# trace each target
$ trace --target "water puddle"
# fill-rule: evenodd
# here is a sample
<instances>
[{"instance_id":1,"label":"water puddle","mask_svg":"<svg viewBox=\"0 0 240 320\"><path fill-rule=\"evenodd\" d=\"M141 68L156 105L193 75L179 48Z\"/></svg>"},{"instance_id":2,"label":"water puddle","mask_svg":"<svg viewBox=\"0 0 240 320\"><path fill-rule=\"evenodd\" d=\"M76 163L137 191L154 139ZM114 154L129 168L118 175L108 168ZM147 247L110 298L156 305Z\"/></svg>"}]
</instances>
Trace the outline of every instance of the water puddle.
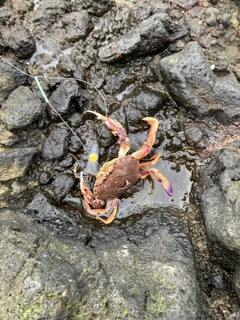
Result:
<instances>
[{"instance_id":1,"label":"water puddle","mask_svg":"<svg viewBox=\"0 0 240 320\"><path fill-rule=\"evenodd\" d=\"M119 203L118 217L123 218L128 216L134 212L132 211L136 211L137 207L141 207L151 205L157 206L168 205L172 205L183 209L183 205L189 201L189 194L191 190L192 183L191 178L191 171L188 170L185 165L181 165L179 170L172 169L172 163L166 160L160 159L158 163L154 167L160 170L164 175L168 177L172 184L173 188L173 196L170 198L166 193L162 187L161 183L157 182L154 177L148 179L144 179L144 186L142 190L133 194L132 197L126 198L120 198Z\"/></svg>"}]
</instances>

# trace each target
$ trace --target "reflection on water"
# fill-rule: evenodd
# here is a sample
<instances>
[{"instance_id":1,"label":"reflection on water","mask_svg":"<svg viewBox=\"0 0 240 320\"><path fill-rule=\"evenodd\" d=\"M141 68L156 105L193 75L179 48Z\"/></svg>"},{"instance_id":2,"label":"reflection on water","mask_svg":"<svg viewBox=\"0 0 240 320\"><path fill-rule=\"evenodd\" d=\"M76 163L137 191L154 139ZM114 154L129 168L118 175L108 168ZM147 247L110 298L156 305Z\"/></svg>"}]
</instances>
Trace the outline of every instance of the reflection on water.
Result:
<instances>
[{"instance_id":1,"label":"reflection on water","mask_svg":"<svg viewBox=\"0 0 240 320\"><path fill-rule=\"evenodd\" d=\"M170 198L166 193L162 187L161 183L157 182L153 176L152 179L144 179L144 186L142 190L133 194L132 197L127 198L123 198L119 200L119 204L118 217L127 217L136 207L140 206L140 207L148 205L172 205L177 207L182 208L184 203L188 202L189 198L189 193L191 190L192 181L191 180L191 172L187 169L185 165L181 165L179 171L177 172L171 168L172 163L166 160L160 159L158 163L154 167L160 170L164 175L168 177L172 184L173 188L173 196Z\"/></svg>"}]
</instances>

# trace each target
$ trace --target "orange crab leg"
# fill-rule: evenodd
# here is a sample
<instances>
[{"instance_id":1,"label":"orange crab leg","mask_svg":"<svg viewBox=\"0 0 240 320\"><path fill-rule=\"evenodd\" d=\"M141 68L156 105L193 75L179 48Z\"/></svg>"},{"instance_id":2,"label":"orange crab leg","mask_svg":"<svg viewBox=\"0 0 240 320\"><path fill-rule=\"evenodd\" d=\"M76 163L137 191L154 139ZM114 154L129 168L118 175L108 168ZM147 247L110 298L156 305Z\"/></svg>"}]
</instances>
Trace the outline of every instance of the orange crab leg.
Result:
<instances>
[{"instance_id":1,"label":"orange crab leg","mask_svg":"<svg viewBox=\"0 0 240 320\"><path fill-rule=\"evenodd\" d=\"M88 203L89 206L89 204L95 208L100 208L104 206L105 205L105 201L97 199L96 198L93 193L89 190L86 184L83 179L83 175L81 171L80 184L80 188L83 196L86 202L86 208Z\"/></svg>"},{"instance_id":2,"label":"orange crab leg","mask_svg":"<svg viewBox=\"0 0 240 320\"><path fill-rule=\"evenodd\" d=\"M107 202L106 209L107 211L107 208L109 212L113 206L113 209L111 213L108 217L107 219L104 219L98 216L96 218L100 220L101 221L106 224L110 224L114 219L116 215L118 208L118 199L114 199L112 200Z\"/></svg>"},{"instance_id":3,"label":"orange crab leg","mask_svg":"<svg viewBox=\"0 0 240 320\"><path fill-rule=\"evenodd\" d=\"M150 151L152 147L155 142L156 138L156 132L158 128L159 123L157 119L153 117L146 117L141 120L143 120L147 121L151 126L148 134L146 142L144 142L144 143L139 150L132 154L132 156L138 159L140 159L146 156Z\"/></svg>"},{"instance_id":4,"label":"orange crab leg","mask_svg":"<svg viewBox=\"0 0 240 320\"><path fill-rule=\"evenodd\" d=\"M111 223L114 219L116 215L118 207L118 199L114 199L107 202L106 207L107 208L101 208L105 205L105 201L101 200L95 198L94 194L89 190L83 179L83 176L81 172L81 174L80 186L84 199L85 199L86 211L90 214L96 216L96 218L103 222L103 223L107 224ZM103 214L108 213L108 212L112 210L112 211L108 218L104 219L98 216L99 214ZM90 207L92 206L93 208Z\"/></svg>"},{"instance_id":5,"label":"orange crab leg","mask_svg":"<svg viewBox=\"0 0 240 320\"><path fill-rule=\"evenodd\" d=\"M124 157L130 148L130 141L127 135L126 131L119 122L109 117L104 116L94 111L87 111L94 114L100 119L102 120L108 129L112 131L113 135L118 136L120 140L119 142L120 144L119 157Z\"/></svg>"},{"instance_id":6,"label":"orange crab leg","mask_svg":"<svg viewBox=\"0 0 240 320\"><path fill-rule=\"evenodd\" d=\"M142 168L147 166L151 166L155 165L158 161L161 155L160 151L159 153L158 153L151 158L151 161L141 163L140 165L139 163L139 167Z\"/></svg>"},{"instance_id":7,"label":"orange crab leg","mask_svg":"<svg viewBox=\"0 0 240 320\"><path fill-rule=\"evenodd\" d=\"M148 175L152 173L158 182L162 183L162 185L164 189L169 196L172 196L173 192L172 186L170 182L160 171L155 168L145 168L141 173L141 178L143 179L147 177Z\"/></svg>"}]
</instances>

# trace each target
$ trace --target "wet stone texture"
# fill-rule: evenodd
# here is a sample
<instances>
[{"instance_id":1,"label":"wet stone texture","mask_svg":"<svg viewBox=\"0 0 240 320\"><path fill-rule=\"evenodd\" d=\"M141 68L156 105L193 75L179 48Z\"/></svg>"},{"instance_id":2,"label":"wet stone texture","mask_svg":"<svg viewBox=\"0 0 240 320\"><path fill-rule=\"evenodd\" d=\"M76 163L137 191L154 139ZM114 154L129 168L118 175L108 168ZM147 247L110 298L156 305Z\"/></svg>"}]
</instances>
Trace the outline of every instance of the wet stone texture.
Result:
<instances>
[{"instance_id":1,"label":"wet stone texture","mask_svg":"<svg viewBox=\"0 0 240 320\"><path fill-rule=\"evenodd\" d=\"M17 178L23 176L31 163L32 160L34 155L36 154L37 150L33 148L13 148L9 149L5 148L0 148L0 181L5 181Z\"/></svg>"},{"instance_id":2,"label":"wet stone texture","mask_svg":"<svg viewBox=\"0 0 240 320\"><path fill-rule=\"evenodd\" d=\"M169 56L161 60L160 65L162 71L169 91L173 96L175 100L185 108L199 115L203 115L209 113L214 113L217 118L224 123L234 120L239 120L240 116L239 97L240 99L240 86L233 74L224 77L216 78L210 67L198 42L189 42L181 52Z\"/></svg>"},{"instance_id":3,"label":"wet stone texture","mask_svg":"<svg viewBox=\"0 0 240 320\"><path fill-rule=\"evenodd\" d=\"M56 0L35 1L0 1L0 53L12 66L0 58L0 274L0 318L8 320L113 319L218 320L240 320L239 211L240 151L240 116L239 1L224 0L218 1L175 0L169 1L147 0L86 0L78 1ZM79 174L86 167L93 142L99 146L98 168L118 156L119 146L118 140L89 109L118 120L128 133L131 144L129 154L138 150L146 140L150 127L142 118L150 116L158 118L159 125L152 149L140 162L149 161L159 151L162 156L154 166L172 182L174 195L170 198L152 175L138 181L120 197L116 218L111 224L105 225L87 212L80 188L80 181L74 174L74 166L77 160ZM25 74L37 75L47 97L61 117L45 101L33 78ZM85 183L92 190L96 178L84 175ZM76 135L67 127L64 119Z\"/></svg>"},{"instance_id":4,"label":"wet stone texture","mask_svg":"<svg viewBox=\"0 0 240 320\"><path fill-rule=\"evenodd\" d=\"M115 41L110 43L99 50L99 56L102 61L109 63L114 62L133 55L136 57L139 55L144 55L152 53L161 51L165 49L169 43L186 35L187 33L187 29L179 24L177 24L170 20L168 14L155 14L142 22L139 26L130 31L125 35L119 39Z\"/></svg>"},{"instance_id":5,"label":"wet stone texture","mask_svg":"<svg viewBox=\"0 0 240 320\"><path fill-rule=\"evenodd\" d=\"M41 101L36 94L31 91L28 87L24 86L20 86L12 92L8 97L1 109L0 113L0 117L2 121L6 124L9 129L18 129L23 128L27 126L37 120L42 116L44 108Z\"/></svg>"},{"instance_id":6,"label":"wet stone texture","mask_svg":"<svg viewBox=\"0 0 240 320\"><path fill-rule=\"evenodd\" d=\"M16 70L15 70L10 66L4 62L5 61L0 60L0 71L1 75L0 82L0 103L4 102L5 100L12 91L17 87L21 85L25 85L27 82L27 76L20 73ZM21 65L17 64L19 68L20 66Z\"/></svg>"},{"instance_id":7,"label":"wet stone texture","mask_svg":"<svg viewBox=\"0 0 240 320\"><path fill-rule=\"evenodd\" d=\"M201 195L201 205L206 225L206 230L212 240L226 248L231 252L234 252L239 255L240 254L239 237L240 220L238 216L240 208L240 155L238 150L233 148L225 148L218 152L218 155L211 161L209 165L202 173L205 179L204 184L205 185L203 193Z\"/></svg>"},{"instance_id":8,"label":"wet stone texture","mask_svg":"<svg viewBox=\"0 0 240 320\"><path fill-rule=\"evenodd\" d=\"M62 157L67 154L68 149L69 133L68 129L64 127L54 127L51 131L46 137L44 141L43 140L42 153L43 157L47 160L51 160L56 159Z\"/></svg>"},{"instance_id":9,"label":"wet stone texture","mask_svg":"<svg viewBox=\"0 0 240 320\"><path fill-rule=\"evenodd\" d=\"M96 252L89 247L70 239L58 238L41 225L34 227L35 221L18 212L17 216L12 211L2 211L0 216L1 240L1 277L4 281L1 286L1 315L7 320L26 318L31 314L31 319L50 319L68 319L76 316L85 319L89 319L94 316L100 319L112 319L112 313L119 319L123 314L126 318L139 319L156 319L160 317L164 319L196 319L201 303L198 286L193 269L193 258L190 243L184 235L175 236L169 233L168 228L163 228L139 246L129 243L125 237L112 242L111 247L106 244L100 244ZM8 299L8 304L3 303Z\"/></svg>"}]
</instances>

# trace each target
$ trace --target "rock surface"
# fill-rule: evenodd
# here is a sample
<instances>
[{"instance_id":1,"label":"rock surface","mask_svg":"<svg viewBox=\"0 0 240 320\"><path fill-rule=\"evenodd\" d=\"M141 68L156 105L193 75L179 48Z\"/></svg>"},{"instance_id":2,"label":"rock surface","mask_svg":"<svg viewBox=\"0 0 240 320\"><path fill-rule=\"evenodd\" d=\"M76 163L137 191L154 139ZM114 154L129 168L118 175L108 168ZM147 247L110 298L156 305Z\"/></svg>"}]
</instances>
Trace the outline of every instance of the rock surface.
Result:
<instances>
[{"instance_id":1,"label":"rock surface","mask_svg":"<svg viewBox=\"0 0 240 320\"><path fill-rule=\"evenodd\" d=\"M4 148L0 148L0 181L6 181L20 177L22 177L26 172L26 171L31 163L35 154L36 154L37 150L33 148L10 148L12 149Z\"/></svg>"},{"instance_id":2,"label":"rock surface","mask_svg":"<svg viewBox=\"0 0 240 320\"><path fill-rule=\"evenodd\" d=\"M4 281L1 286L1 298L0 305L1 315L7 320L12 320L24 318L39 319L69 319L77 316L86 319L96 318L110 320L114 314L116 318L153 319L196 319L201 302L195 275L193 271L193 258L190 244L185 235L170 235L166 227L154 234L147 240L139 246L128 242L125 237L112 242L110 248L108 244L98 246L97 253L92 249L70 239L56 237L55 233L51 233L41 225L36 226L33 220L20 213L16 214L10 211L3 211L0 216L1 242L1 277ZM9 270L6 274L5 270Z\"/></svg>"},{"instance_id":3,"label":"rock surface","mask_svg":"<svg viewBox=\"0 0 240 320\"><path fill-rule=\"evenodd\" d=\"M4 103L0 112L0 117L2 121L6 124L9 129L21 129L27 126L37 120L42 116L44 109L41 101L36 94L31 91L28 87L24 86L20 86L12 92Z\"/></svg>"},{"instance_id":4,"label":"rock surface","mask_svg":"<svg viewBox=\"0 0 240 320\"><path fill-rule=\"evenodd\" d=\"M67 154L68 149L69 133L68 129L64 127L54 127L50 132L43 142L42 151L43 157L47 160L51 160L56 159L62 157Z\"/></svg>"},{"instance_id":5,"label":"rock surface","mask_svg":"<svg viewBox=\"0 0 240 320\"><path fill-rule=\"evenodd\" d=\"M239 9L237 1L226 0L218 1L175 0L169 1L147 0L87 0L77 1L55 0L35 1L0 1L0 52L16 69L0 58L0 111L6 118L0 117L0 169L3 179L0 183L0 207L12 209L0 213L1 286L0 317L11 320L20 319L97 319L236 320L240 319L238 222L239 200L239 148L240 144L239 103L240 64L239 59ZM120 122L128 134L131 144L130 154L138 150L146 140L150 127L142 118L148 116L156 117L160 123L155 138L148 136L153 145L149 153L140 163L149 161L159 151L162 158L153 166L162 172L173 184L173 196L169 198L158 181L151 176L140 180L120 198L116 219L109 225L105 225L87 212L79 184L73 173L74 163L78 162L79 172L86 168L92 143L99 144L99 165L117 157L119 149L118 139L94 116L86 110L95 110ZM57 117L45 103L33 78L25 74L37 75L47 96L61 115ZM93 189L94 177L84 177L89 189ZM64 119L78 137L65 127ZM11 100L11 96L17 92L17 97Z\"/></svg>"},{"instance_id":6,"label":"rock surface","mask_svg":"<svg viewBox=\"0 0 240 320\"><path fill-rule=\"evenodd\" d=\"M189 42L184 48L182 52L179 52L162 59L160 63L160 67L163 74L166 85L170 93L179 104L186 109L198 115L215 115L221 122L226 123L240 119L240 109L239 105L240 91L240 86L233 74L223 77L216 77L213 73L205 57L202 49L198 42Z\"/></svg>"},{"instance_id":7,"label":"rock surface","mask_svg":"<svg viewBox=\"0 0 240 320\"><path fill-rule=\"evenodd\" d=\"M125 35L119 39L108 44L103 47L99 50L99 56L101 61L109 63L113 62L134 56L136 57L142 55L163 51L167 46L171 42L184 36L187 34L187 30L185 27L170 20L168 15L160 13L151 16L147 19L142 22L139 26L131 30Z\"/></svg>"},{"instance_id":8,"label":"rock surface","mask_svg":"<svg viewBox=\"0 0 240 320\"><path fill-rule=\"evenodd\" d=\"M239 256L240 252L239 240L240 241L239 231L240 225L240 219L238 216L240 205L240 174L239 170L240 166L240 156L239 151L232 148L224 148L216 155L207 168L203 170L202 177L205 187L203 192L201 195L201 205L207 232L211 240L226 248L231 252L236 252Z\"/></svg>"}]
</instances>

